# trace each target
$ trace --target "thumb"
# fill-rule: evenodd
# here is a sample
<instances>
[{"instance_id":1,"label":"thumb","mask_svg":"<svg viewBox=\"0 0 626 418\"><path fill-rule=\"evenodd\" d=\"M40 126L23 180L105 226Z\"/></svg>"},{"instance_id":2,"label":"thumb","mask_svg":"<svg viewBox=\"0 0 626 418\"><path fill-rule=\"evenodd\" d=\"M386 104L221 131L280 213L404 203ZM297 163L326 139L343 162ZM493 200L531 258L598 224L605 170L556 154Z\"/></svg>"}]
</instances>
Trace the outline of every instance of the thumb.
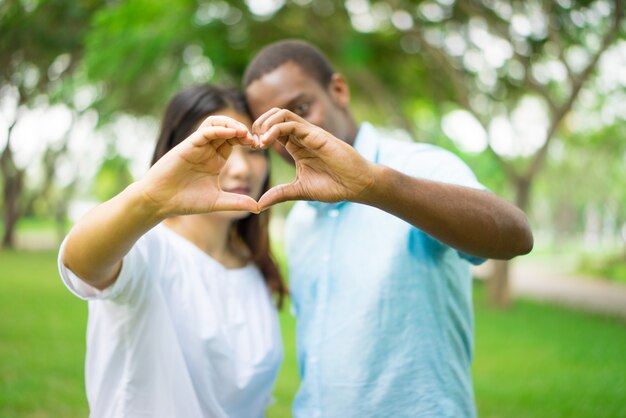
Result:
<instances>
[{"instance_id":1,"label":"thumb","mask_svg":"<svg viewBox=\"0 0 626 418\"><path fill-rule=\"evenodd\" d=\"M283 184L273 187L264 193L259 200L258 204L259 210L263 211L273 205L279 203L292 200L300 200L302 197L296 182L288 184Z\"/></svg>"},{"instance_id":2,"label":"thumb","mask_svg":"<svg viewBox=\"0 0 626 418\"><path fill-rule=\"evenodd\" d=\"M254 199L249 196L242 194L224 192L220 192L213 207L213 211L228 211L232 210L237 211L246 211L259 214L260 210L258 204Z\"/></svg>"}]
</instances>

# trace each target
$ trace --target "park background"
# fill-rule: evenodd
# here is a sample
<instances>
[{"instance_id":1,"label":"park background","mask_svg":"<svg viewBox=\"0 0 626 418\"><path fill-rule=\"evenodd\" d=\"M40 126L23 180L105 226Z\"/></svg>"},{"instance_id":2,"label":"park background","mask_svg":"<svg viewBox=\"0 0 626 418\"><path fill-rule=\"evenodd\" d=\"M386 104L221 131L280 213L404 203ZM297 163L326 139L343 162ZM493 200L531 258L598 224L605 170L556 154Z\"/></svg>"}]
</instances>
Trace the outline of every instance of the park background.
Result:
<instances>
[{"instance_id":1,"label":"park background","mask_svg":"<svg viewBox=\"0 0 626 418\"><path fill-rule=\"evenodd\" d=\"M369 120L398 138L431 143L455 152L469 164L484 185L526 210L535 234L535 248L531 254L508 262L490 263L475 283L476 337L473 373L478 410L481 417L626 417L626 299L609 304L600 292L591 305L516 290L514 279L519 277L549 282L558 275L562 285L556 296L581 284L605 288L614 298L626 291L626 29L623 1L381 0L260 0L256 1L152 0L0 0L0 171L2 248L0 252L0 417L86 417L83 375L87 305L68 294L56 273L56 250L74 219L98 202L108 199L146 172L164 106L174 92L190 84L207 82L237 86L247 62L264 44L284 38L302 38L317 44L348 79L352 92L352 107L358 120ZM299 380L295 360L294 320L285 308L281 313L286 356L268 417L286 417ZM281 224L290 204L273 207L273 244L284 269ZM272 157L274 182L288 182L295 176L292 168Z\"/></svg>"}]
</instances>

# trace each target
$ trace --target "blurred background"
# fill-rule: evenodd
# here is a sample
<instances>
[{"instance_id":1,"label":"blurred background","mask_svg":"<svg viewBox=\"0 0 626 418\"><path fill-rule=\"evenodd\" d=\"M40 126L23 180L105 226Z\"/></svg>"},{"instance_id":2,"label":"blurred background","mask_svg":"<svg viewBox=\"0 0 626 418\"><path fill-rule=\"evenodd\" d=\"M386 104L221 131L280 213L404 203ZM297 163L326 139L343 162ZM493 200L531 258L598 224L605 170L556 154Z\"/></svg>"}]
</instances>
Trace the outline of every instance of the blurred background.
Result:
<instances>
[{"instance_id":1,"label":"blurred background","mask_svg":"<svg viewBox=\"0 0 626 418\"><path fill-rule=\"evenodd\" d=\"M284 38L301 38L317 44L346 77L352 91L352 108L358 120L368 120L401 139L432 143L456 153L470 165L482 183L527 212L536 238L532 254L509 262L489 263L475 271L476 349L473 374L479 414L484 417L626 417L626 63L626 9L622 0L571 1L433 0L251 0L245 1L155 0L0 0L0 200L2 247L0 251L0 417L80 417L88 415L83 380L87 306L66 292L56 272L56 250L74 220L92 206L113 196L147 171L163 109L171 96L182 87L205 82L238 86L247 62L263 45ZM286 355L269 417L287 417L298 383L292 318L287 310L281 313ZM291 205L283 204L273 208L273 245L282 261L282 222ZM289 182L294 176L293 169L272 156L273 182Z\"/></svg>"}]
</instances>

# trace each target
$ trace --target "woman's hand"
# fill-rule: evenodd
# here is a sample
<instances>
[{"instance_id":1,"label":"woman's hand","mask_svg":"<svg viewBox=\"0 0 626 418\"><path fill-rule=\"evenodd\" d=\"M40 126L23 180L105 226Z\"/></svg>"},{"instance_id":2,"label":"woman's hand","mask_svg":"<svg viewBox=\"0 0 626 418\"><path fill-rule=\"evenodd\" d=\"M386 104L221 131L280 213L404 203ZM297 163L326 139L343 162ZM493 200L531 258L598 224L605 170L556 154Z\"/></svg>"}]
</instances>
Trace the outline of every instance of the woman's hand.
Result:
<instances>
[{"instance_id":1,"label":"woman's hand","mask_svg":"<svg viewBox=\"0 0 626 418\"><path fill-rule=\"evenodd\" d=\"M233 119L223 116L208 116L196 131L171 150L152 166L144 178L137 183L147 200L162 217L228 210L238 210L258 213L259 209L256 201L249 196L221 191L219 183L219 174L230 154L233 146L237 144L254 148L257 144L245 125Z\"/></svg>"}]
</instances>

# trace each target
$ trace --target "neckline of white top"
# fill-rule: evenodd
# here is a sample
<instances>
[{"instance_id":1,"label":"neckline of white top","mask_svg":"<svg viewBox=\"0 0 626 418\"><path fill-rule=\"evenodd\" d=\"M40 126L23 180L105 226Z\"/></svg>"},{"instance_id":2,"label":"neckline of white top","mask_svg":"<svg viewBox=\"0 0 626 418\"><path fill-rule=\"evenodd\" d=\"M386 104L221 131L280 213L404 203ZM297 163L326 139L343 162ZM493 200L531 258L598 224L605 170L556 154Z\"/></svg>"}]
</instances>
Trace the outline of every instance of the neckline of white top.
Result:
<instances>
[{"instance_id":1,"label":"neckline of white top","mask_svg":"<svg viewBox=\"0 0 626 418\"><path fill-rule=\"evenodd\" d=\"M156 228L162 229L166 231L166 233L173 236L193 251L197 253L200 257L205 258L209 262L215 265L219 268L227 273L236 275L240 273L244 273L250 269L256 268L255 267L254 263L250 262L245 265L241 267L229 268L225 266L221 263L202 250L195 244L191 241L185 237L179 234L175 231L169 228L163 224L159 224Z\"/></svg>"}]
</instances>

